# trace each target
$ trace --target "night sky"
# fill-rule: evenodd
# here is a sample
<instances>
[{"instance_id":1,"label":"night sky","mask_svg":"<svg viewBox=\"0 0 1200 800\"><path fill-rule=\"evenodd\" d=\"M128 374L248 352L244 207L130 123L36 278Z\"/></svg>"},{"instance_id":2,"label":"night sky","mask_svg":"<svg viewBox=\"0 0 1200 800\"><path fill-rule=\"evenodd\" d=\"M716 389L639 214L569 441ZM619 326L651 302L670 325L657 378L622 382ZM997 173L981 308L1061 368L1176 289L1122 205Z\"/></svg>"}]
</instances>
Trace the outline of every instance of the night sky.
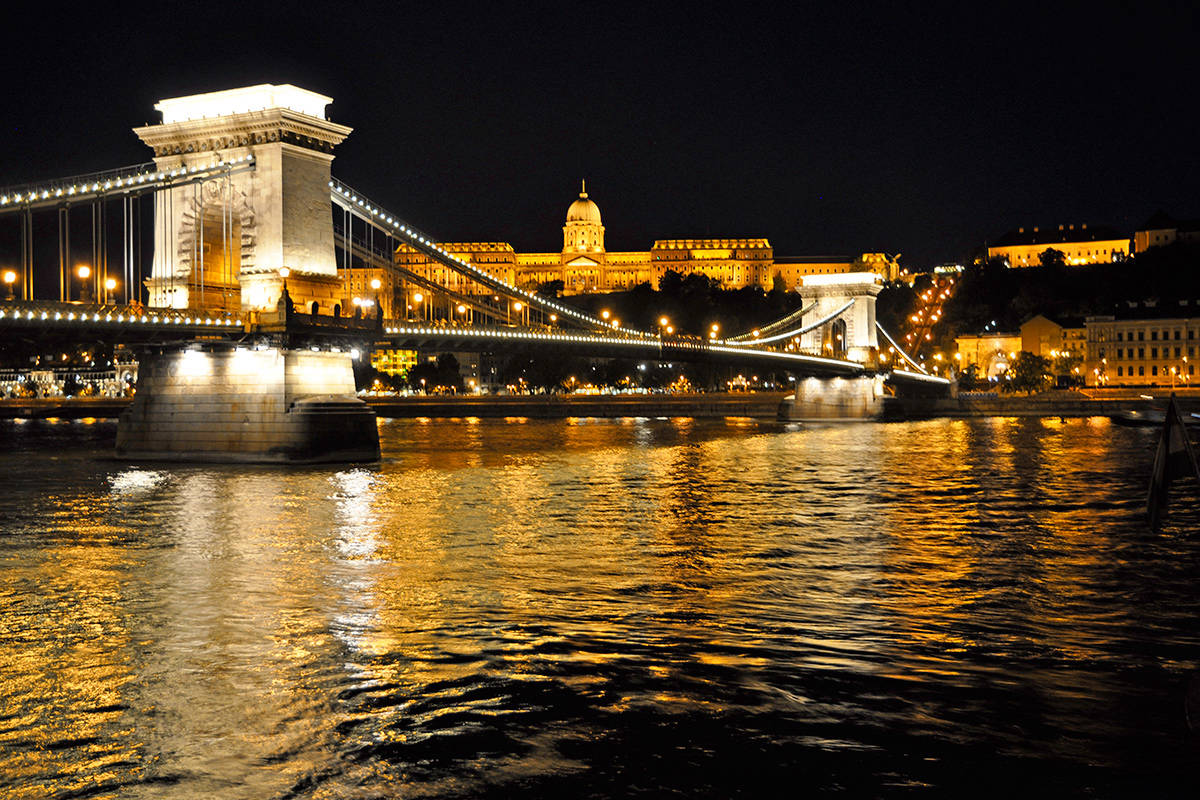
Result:
<instances>
[{"instance_id":1,"label":"night sky","mask_svg":"<svg viewBox=\"0 0 1200 800\"><path fill-rule=\"evenodd\" d=\"M1194 4L1089 4L1058 11L1043 5L777 4L760 12L745 4L633 7L612 3L556 3L547 7L426 3L343 6L160 3L140 10L129 4L98 4L91 10L11 22L5 35L6 101L0 155L2 185L146 162L151 155L129 128L159 119L152 106L157 99L260 83L291 83L332 96L329 117L356 129L337 151L333 174L442 240L505 240L521 251L559 250L563 217L583 177L603 214L609 250L646 250L656 237L769 237L778 255L851 254L874 249L903 254L902 262L917 267L965 257L972 249L1018 225L1112 224L1128 234L1160 207L1179 217L1200 216L1198 21Z\"/></svg>"}]
</instances>

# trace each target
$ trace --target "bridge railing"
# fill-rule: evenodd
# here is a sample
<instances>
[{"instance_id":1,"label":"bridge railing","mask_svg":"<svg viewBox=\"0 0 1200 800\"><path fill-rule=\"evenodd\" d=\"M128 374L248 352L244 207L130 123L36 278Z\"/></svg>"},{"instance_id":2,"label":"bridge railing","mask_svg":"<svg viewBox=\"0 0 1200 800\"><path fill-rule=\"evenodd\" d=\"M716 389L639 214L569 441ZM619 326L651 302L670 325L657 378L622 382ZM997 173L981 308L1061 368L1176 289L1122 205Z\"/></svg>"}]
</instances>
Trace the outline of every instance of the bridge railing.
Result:
<instances>
[{"instance_id":1,"label":"bridge railing","mask_svg":"<svg viewBox=\"0 0 1200 800\"><path fill-rule=\"evenodd\" d=\"M146 307L140 304L99 304L14 300L0 302L0 320L19 320L29 322L139 322L143 323L230 326L242 326L244 317L241 311L176 309L157 307Z\"/></svg>"}]
</instances>

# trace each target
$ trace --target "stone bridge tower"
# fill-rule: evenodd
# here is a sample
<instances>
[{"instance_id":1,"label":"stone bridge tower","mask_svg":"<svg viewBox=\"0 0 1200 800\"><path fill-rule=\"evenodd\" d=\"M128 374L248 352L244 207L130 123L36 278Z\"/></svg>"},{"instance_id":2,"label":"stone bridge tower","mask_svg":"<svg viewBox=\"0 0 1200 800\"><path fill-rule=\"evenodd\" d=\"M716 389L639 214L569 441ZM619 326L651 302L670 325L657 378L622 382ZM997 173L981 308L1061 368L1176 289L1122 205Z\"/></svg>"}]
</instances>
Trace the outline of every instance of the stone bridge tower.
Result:
<instances>
[{"instance_id":1,"label":"stone bridge tower","mask_svg":"<svg viewBox=\"0 0 1200 800\"><path fill-rule=\"evenodd\" d=\"M802 335L800 346L804 351L875 365L878 354L878 339L876 325L876 298L882 289L880 277L872 272L849 273L805 276L799 290L805 305L817 304L807 319L818 320L834 314L853 301L852 305L828 323Z\"/></svg>"},{"instance_id":2,"label":"stone bridge tower","mask_svg":"<svg viewBox=\"0 0 1200 800\"><path fill-rule=\"evenodd\" d=\"M287 84L255 86L162 100L154 108L162 113L162 123L133 129L142 141L153 149L156 166L165 171L243 159L254 168L235 169L225 177L203 180L156 193L155 250L151 277L147 281L151 305L179 308L262 310L276 308L284 282L296 305L316 303L328 314L341 293L336 266L329 186L333 150L352 130L324 118L328 97Z\"/></svg>"}]
</instances>

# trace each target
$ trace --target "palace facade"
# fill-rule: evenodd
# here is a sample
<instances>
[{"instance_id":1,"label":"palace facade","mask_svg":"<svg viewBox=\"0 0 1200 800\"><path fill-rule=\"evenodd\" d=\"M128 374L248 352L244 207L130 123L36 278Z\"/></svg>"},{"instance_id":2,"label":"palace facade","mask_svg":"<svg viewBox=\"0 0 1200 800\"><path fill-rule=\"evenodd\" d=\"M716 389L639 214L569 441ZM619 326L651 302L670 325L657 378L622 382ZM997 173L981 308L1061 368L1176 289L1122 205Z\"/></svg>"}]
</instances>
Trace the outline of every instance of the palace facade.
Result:
<instances>
[{"instance_id":1,"label":"palace facade","mask_svg":"<svg viewBox=\"0 0 1200 800\"><path fill-rule=\"evenodd\" d=\"M1050 248L1063 252L1064 261L1069 265L1097 264L1123 260L1129 255L1130 241L1108 225L1090 228L1086 224L1078 225L1058 225L1057 230L1036 227L1020 229L1006 233L987 248L987 259L1000 258L1011 268L1041 266L1041 253Z\"/></svg>"},{"instance_id":2,"label":"palace facade","mask_svg":"<svg viewBox=\"0 0 1200 800\"><path fill-rule=\"evenodd\" d=\"M563 247L557 252L520 253L507 242L443 242L440 246L496 278L531 291L547 283L561 280L563 294L602 293L627 290L644 283L656 289L669 269L682 275L701 274L729 288L756 286L770 291L778 279L788 290L795 289L805 275L871 271L890 281L898 279L899 268L895 258L884 253L863 253L857 257L829 256L777 258L767 238L657 239L647 251L609 251L605 244L605 228L598 205L589 198L585 185L568 208L562 229ZM472 281L403 243L395 252L395 265L460 293L473 292ZM345 296L343 306L348 307L355 297L364 298L373 280L381 281L380 297L392 296L391 286L399 279L385 276L382 269L341 269ZM398 309L384 308L385 317Z\"/></svg>"}]
</instances>

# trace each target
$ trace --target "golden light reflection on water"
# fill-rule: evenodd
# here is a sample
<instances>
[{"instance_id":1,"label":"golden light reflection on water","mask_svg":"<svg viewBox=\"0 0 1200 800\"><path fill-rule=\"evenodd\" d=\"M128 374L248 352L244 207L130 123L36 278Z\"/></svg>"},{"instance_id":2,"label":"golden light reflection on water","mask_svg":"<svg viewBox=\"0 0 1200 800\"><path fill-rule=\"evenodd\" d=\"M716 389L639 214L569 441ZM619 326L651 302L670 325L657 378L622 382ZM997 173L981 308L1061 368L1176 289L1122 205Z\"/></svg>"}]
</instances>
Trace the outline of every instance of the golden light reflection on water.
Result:
<instances>
[{"instance_id":1,"label":"golden light reflection on water","mask_svg":"<svg viewBox=\"0 0 1200 800\"><path fill-rule=\"evenodd\" d=\"M1133 608L1107 602L1128 577L1116 557L1129 530L1129 499L1141 491L1114 466L1114 436L1137 436L1091 421L1011 419L799 428L739 420L416 421L383 423L385 461L377 467L340 469L143 467L96 461L36 462L0 507L15 523L0 555L0 652L6 722L0 732L0 787L21 798L104 787L152 796L272 797L321 775L330 796L355 785L463 793L509 779L589 769L571 742L601 741L630 716L806 718L823 726L803 738L828 748L869 746L832 723L866 716L896 726L1022 746L1018 735L989 734L959 714L996 714L987 705L961 709L935 693L1025 684L1039 699L1038 723L1084 742L1088 703L1111 703L1119 687L1111 674L1070 674L1115 659L1114 644L1139 622ZM1156 624L1165 629L1188 609L1165 608ZM1076 757L1073 746L1041 743ZM73 487L46 497L49 485Z\"/></svg>"}]
</instances>

